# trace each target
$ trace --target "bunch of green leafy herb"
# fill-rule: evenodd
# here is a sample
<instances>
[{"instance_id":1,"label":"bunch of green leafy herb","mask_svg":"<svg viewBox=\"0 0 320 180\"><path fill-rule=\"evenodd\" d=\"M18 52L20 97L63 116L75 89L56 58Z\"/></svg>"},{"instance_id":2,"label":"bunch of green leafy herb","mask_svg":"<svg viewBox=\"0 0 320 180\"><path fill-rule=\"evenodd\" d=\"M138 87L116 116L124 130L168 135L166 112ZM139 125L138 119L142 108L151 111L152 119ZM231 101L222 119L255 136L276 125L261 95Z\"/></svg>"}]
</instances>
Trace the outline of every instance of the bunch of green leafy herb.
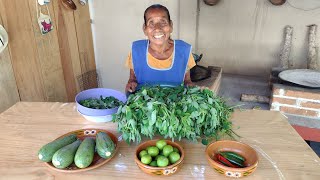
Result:
<instances>
[{"instance_id":1,"label":"bunch of green leafy herb","mask_svg":"<svg viewBox=\"0 0 320 180\"><path fill-rule=\"evenodd\" d=\"M123 139L128 143L141 141L141 135L144 135L152 139L154 135L159 134L166 138L177 139L186 138L195 141L199 138L203 138L206 142L208 138L214 138L218 139L221 133L225 133L231 136L233 133L230 118L233 108L226 105L225 101L220 97L216 96L210 89L201 89L198 87L187 87L181 86L173 88L155 86L157 87L143 87L137 92L129 96L126 104L118 108L118 112L113 117L113 122L118 122L118 129L122 134Z\"/></svg>"},{"instance_id":2,"label":"bunch of green leafy herb","mask_svg":"<svg viewBox=\"0 0 320 180\"><path fill-rule=\"evenodd\" d=\"M124 105L125 104L121 101L112 96L107 97L103 98L103 96L100 96L100 99L95 98L91 98L83 100L82 99L79 103L84 106L89 108L96 109L109 109L121 106L122 105Z\"/></svg>"}]
</instances>

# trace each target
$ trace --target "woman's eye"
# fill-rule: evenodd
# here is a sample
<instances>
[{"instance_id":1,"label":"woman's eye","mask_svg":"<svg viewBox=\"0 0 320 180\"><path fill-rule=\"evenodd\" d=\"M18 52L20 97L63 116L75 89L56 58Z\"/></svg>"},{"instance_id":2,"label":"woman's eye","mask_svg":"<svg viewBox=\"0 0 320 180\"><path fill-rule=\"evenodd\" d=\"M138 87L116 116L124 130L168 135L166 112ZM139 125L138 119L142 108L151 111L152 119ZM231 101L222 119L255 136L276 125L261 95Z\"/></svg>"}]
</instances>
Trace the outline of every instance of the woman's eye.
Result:
<instances>
[{"instance_id":1,"label":"woman's eye","mask_svg":"<svg viewBox=\"0 0 320 180\"><path fill-rule=\"evenodd\" d=\"M164 27L168 25L168 22L164 21L159 21L161 22L158 22L154 23L156 22L151 22L147 23L147 26L150 28L155 28L156 26L160 27Z\"/></svg>"},{"instance_id":2,"label":"woman's eye","mask_svg":"<svg viewBox=\"0 0 320 180\"><path fill-rule=\"evenodd\" d=\"M161 22L161 25L162 27L167 26L167 22Z\"/></svg>"},{"instance_id":3,"label":"woman's eye","mask_svg":"<svg viewBox=\"0 0 320 180\"><path fill-rule=\"evenodd\" d=\"M155 27L154 23L152 22L148 24L148 27L152 27L150 28Z\"/></svg>"}]
</instances>

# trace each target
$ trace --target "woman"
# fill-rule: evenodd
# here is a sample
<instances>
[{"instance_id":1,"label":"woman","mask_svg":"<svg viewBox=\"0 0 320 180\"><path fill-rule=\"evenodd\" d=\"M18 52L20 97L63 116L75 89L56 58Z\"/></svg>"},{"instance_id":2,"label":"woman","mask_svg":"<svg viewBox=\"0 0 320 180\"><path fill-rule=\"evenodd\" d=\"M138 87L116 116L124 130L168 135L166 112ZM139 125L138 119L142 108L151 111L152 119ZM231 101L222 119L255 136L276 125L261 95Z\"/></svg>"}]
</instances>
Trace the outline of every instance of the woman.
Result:
<instances>
[{"instance_id":1,"label":"woman","mask_svg":"<svg viewBox=\"0 0 320 180\"><path fill-rule=\"evenodd\" d=\"M191 52L191 45L181 40L172 40L170 36L173 30L173 24L170 18L170 14L167 8L161 5L157 4L147 8L144 13L144 18L143 31L148 40L140 40L133 42L131 51L125 64L130 68L130 76L126 88L126 92L134 92L139 86L146 85L166 85L175 86L183 84L186 86L192 86L192 83L189 70L196 65Z\"/></svg>"}]
</instances>

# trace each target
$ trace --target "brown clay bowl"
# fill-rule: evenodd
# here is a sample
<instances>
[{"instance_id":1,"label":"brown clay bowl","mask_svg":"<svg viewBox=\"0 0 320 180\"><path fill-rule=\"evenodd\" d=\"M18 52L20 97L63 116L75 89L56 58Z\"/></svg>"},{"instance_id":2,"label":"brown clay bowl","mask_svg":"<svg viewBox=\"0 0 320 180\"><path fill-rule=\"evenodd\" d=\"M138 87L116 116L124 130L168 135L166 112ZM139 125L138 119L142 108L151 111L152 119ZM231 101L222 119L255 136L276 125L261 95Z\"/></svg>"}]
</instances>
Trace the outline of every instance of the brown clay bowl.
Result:
<instances>
[{"instance_id":1,"label":"brown clay bowl","mask_svg":"<svg viewBox=\"0 0 320 180\"><path fill-rule=\"evenodd\" d=\"M217 4L220 0L204 0L204 2L206 5L213 6Z\"/></svg>"},{"instance_id":2,"label":"brown clay bowl","mask_svg":"<svg viewBox=\"0 0 320 180\"><path fill-rule=\"evenodd\" d=\"M117 145L118 140L116 136L110 132L107 131L102 129L96 129L92 128L88 129L82 129L73 131L65 134L57 138L57 139L67 136L71 134L76 134L77 138L81 140L85 139L87 137L94 138L95 140L97 132L104 132L108 134L114 143L116 147L114 152L109 159L105 159L101 157L96 153L94 155L93 162L87 167L82 169L77 167L73 162L70 166L69 166L63 169L56 168L52 163L53 162L46 162L45 164L50 168L56 171L69 173L73 173L86 171L94 169L99 167L105 164L111 160L117 152L119 148L118 143Z\"/></svg>"},{"instance_id":3,"label":"brown clay bowl","mask_svg":"<svg viewBox=\"0 0 320 180\"><path fill-rule=\"evenodd\" d=\"M61 0L62 4L67 8L72 10L76 10L77 8L74 2L72 1L74 0Z\"/></svg>"},{"instance_id":4,"label":"brown clay bowl","mask_svg":"<svg viewBox=\"0 0 320 180\"><path fill-rule=\"evenodd\" d=\"M278 6L283 4L287 1L285 0L269 0L273 5L277 5Z\"/></svg>"},{"instance_id":5,"label":"brown clay bowl","mask_svg":"<svg viewBox=\"0 0 320 180\"><path fill-rule=\"evenodd\" d=\"M205 153L208 161L211 167L212 167L218 172L228 177L236 177L236 178L248 176L256 170L258 163L258 156L256 152L253 148L246 144L240 142L227 140L222 140L224 141L217 141L212 143L207 146ZM223 152L224 151L229 151L234 152L240 155L245 158L245 162L244 163L246 167L242 168L234 168L225 166L217 162L216 156L219 152Z\"/></svg>"},{"instance_id":6,"label":"brown clay bowl","mask_svg":"<svg viewBox=\"0 0 320 180\"><path fill-rule=\"evenodd\" d=\"M140 160L139 157L139 152L145 149L149 146L155 146L157 141L160 139L156 139L158 140L150 140L142 143L136 148L135 157L135 161L139 168L144 172L151 175L164 176L166 176L171 175L175 173L180 169L184 159L185 155L184 150L181 145L180 146L179 144L166 139L167 144L177 148L179 150L180 154L180 159L175 163L171 165L164 167L155 167L143 164Z\"/></svg>"}]
</instances>

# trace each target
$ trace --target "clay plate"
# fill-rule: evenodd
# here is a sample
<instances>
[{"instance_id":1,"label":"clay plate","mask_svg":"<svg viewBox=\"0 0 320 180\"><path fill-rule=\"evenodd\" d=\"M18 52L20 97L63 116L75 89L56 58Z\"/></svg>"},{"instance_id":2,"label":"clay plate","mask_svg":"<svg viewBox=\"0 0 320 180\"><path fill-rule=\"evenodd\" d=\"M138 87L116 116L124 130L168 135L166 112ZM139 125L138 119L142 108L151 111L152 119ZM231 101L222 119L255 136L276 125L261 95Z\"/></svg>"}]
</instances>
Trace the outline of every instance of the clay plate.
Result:
<instances>
[{"instance_id":1,"label":"clay plate","mask_svg":"<svg viewBox=\"0 0 320 180\"><path fill-rule=\"evenodd\" d=\"M91 170L99 167L105 164L111 160L117 152L119 147L117 143L118 141L117 137L113 134L112 133L102 129L96 129L92 128L90 129L86 129L76 130L63 135L56 139L67 136L71 134L76 134L77 138L82 140L87 137L96 138L96 134L99 132L104 132L108 134L113 141L116 147L114 152L109 159L105 159L101 157L95 152L93 161L91 164L91 165L86 168L79 168L73 163L69 166L67 168L61 169L57 168L50 162L45 163L48 167L56 171L70 173L81 172Z\"/></svg>"}]
</instances>

